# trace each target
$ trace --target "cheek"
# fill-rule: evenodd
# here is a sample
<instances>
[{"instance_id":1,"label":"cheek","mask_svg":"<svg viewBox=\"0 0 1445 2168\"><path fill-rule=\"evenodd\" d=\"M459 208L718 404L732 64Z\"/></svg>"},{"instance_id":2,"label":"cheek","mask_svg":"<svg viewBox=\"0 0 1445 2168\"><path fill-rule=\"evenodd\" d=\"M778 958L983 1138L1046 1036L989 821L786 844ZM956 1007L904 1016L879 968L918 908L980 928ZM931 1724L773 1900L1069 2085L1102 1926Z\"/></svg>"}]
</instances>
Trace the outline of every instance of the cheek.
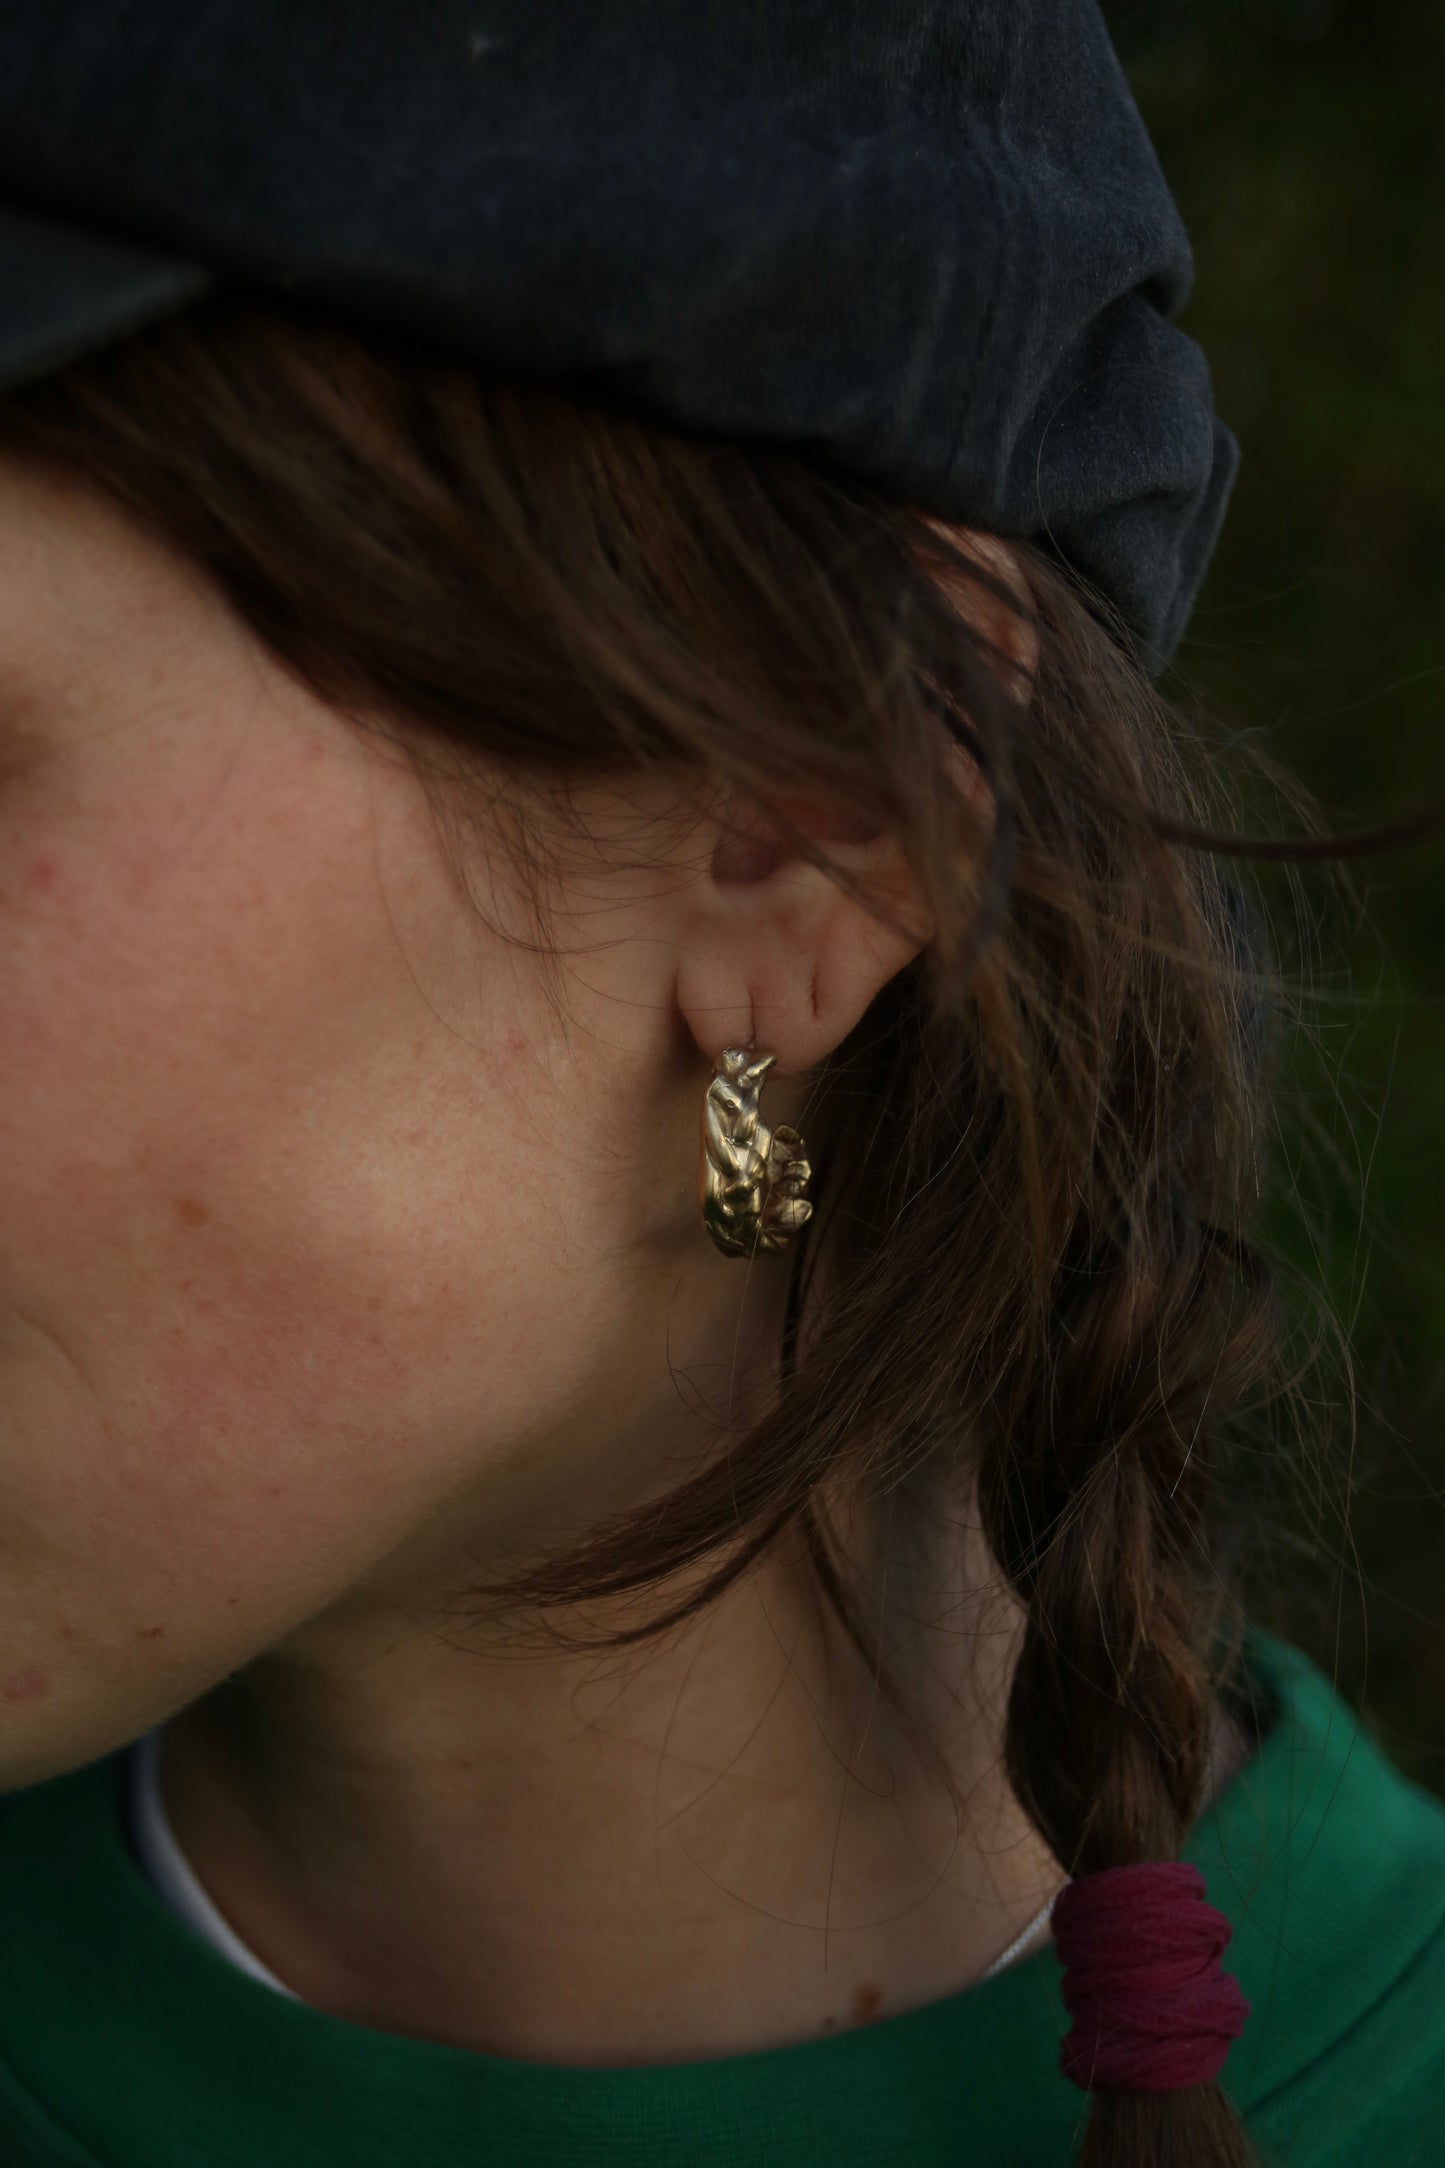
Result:
<instances>
[{"instance_id":1,"label":"cheek","mask_svg":"<svg viewBox=\"0 0 1445 2168\"><path fill-rule=\"evenodd\" d=\"M83 1760L144 1728L286 1632L373 1562L429 1497L424 1402L432 1390L449 1324L443 1289L420 1295L417 1315L387 1290L379 1248L346 1252L347 1223L311 1223L305 1197L293 1197L291 1217L263 1226L239 1213L227 1224L228 1189L246 1187L245 1153L209 1183L176 1190L167 1212L146 1182L59 1168L42 1225L0 1310L0 1736L0 1788L10 1788L15 1759L73 1738ZM16 1216L22 1232L35 1198L20 1197Z\"/></svg>"},{"instance_id":2,"label":"cheek","mask_svg":"<svg viewBox=\"0 0 1445 2168\"><path fill-rule=\"evenodd\" d=\"M352 852L282 895L245 865L108 912L50 853L36 859L46 911L26 914L0 968L9 1053L0 1068L0 1164L8 1169L0 1228L0 1790L40 1779L131 1739L294 1628L374 1564L455 1478L448 1453L476 1455L477 1383L495 1362L498 1407L536 1365L529 1335L549 1314L530 1289L527 1239L476 1128L478 1101L503 1108L515 1023L493 1033L490 1071L431 1019L468 1057L447 1068L385 972L407 970L385 927L357 923L375 894L342 876Z\"/></svg>"}]
</instances>

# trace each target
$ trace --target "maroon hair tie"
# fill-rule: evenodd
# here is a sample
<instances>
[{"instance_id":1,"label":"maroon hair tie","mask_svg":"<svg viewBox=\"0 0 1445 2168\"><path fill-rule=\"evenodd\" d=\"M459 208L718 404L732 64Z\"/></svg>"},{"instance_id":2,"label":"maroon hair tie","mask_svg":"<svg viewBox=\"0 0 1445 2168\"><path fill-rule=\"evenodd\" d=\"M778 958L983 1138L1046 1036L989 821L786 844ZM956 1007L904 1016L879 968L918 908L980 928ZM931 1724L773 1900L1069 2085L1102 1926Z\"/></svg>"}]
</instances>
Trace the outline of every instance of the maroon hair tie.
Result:
<instances>
[{"instance_id":1,"label":"maroon hair tie","mask_svg":"<svg viewBox=\"0 0 1445 2168\"><path fill-rule=\"evenodd\" d=\"M1129 1865L1084 1874L1065 1886L1054 1905L1052 1924L1056 1950L1064 1969L1062 1996L1074 2023L1060 2050L1063 2074L1085 2090L1171 2091L1207 2083L1217 2076L1251 2009L1237 1982L1218 1963L1233 1931L1227 1917L1204 1900L1205 1878L1191 1863L1172 1862Z\"/></svg>"}]
</instances>

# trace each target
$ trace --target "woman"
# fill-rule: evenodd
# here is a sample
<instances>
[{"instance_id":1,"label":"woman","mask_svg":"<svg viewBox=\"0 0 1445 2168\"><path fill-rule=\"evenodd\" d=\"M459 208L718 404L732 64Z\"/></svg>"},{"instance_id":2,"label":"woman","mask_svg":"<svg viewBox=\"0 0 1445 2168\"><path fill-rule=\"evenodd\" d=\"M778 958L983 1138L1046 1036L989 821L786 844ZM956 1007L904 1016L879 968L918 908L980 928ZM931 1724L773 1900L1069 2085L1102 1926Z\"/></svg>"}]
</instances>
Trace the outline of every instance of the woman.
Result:
<instances>
[{"instance_id":1,"label":"woman","mask_svg":"<svg viewBox=\"0 0 1445 2168\"><path fill-rule=\"evenodd\" d=\"M1263 757L1211 759L1152 687L1186 622L1234 471L1196 350L1173 327L1188 251L1094 10L530 9L123 8L79 2L0 30L7 227L0 435L5 1246L0 2135L25 2164L1064 2162L1123 2168L1445 2159L1445 1814L1393 1771L1313 1666L1240 1616L1229 1571L1256 1464L1309 1391L1287 1368L1271 1269L1253 1236L1279 979L1221 835Z\"/></svg>"}]
</instances>

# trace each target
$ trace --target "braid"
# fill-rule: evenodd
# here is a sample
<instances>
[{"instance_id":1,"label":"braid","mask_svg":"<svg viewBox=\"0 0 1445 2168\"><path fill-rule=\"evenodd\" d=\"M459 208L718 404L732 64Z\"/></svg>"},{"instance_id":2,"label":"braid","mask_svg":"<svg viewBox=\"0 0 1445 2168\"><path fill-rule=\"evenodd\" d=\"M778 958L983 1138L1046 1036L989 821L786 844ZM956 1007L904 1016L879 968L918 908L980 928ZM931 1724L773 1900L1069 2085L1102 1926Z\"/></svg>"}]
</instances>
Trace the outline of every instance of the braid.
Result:
<instances>
[{"instance_id":1,"label":"braid","mask_svg":"<svg viewBox=\"0 0 1445 2168\"><path fill-rule=\"evenodd\" d=\"M1094 1196L1083 1195L1061 1251L1045 1344L980 1470L980 1510L990 1546L1024 1609L1025 1625L1008 1707L1005 1753L1011 1782L1024 1808L1069 1874L1176 1857L1204 1801L1215 1711L1210 1653L1225 1601L1208 1569L1205 1522L1213 1407L1227 1408L1258 1375L1276 1325L1273 1283L1242 1239L1205 1217L1210 1192L1228 1172L1211 1089L1181 1100L1158 1081L1186 1066L1187 1029L1175 1064L1135 1042L1127 1010L1107 1087L1093 1103L1129 1107L1124 1080L1148 1079L1121 1146L1117 1127L1093 1152ZM1255 2157L1218 2084L1165 2094L1095 2093L1082 2155L1083 2168L1244 2168Z\"/></svg>"}]
</instances>

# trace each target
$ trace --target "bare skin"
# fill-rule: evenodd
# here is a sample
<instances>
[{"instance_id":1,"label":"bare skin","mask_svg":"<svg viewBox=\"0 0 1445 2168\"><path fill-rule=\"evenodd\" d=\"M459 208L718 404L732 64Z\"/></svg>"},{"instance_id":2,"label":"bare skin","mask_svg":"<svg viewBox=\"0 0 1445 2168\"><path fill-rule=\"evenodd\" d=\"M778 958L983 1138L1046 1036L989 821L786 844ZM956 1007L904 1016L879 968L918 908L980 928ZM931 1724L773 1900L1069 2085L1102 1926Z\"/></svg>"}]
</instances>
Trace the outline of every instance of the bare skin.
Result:
<instances>
[{"instance_id":1,"label":"bare skin","mask_svg":"<svg viewBox=\"0 0 1445 2168\"><path fill-rule=\"evenodd\" d=\"M564 1535L669 1485L767 1377L779 1326L782 1267L723 1258L701 1234L695 1196L698 1112L717 1049L750 1036L778 1053L767 1118L808 1128L805 1072L841 1040L928 934L891 935L805 861L737 850L662 783L588 802L600 852L563 896L565 1016L548 1003L539 960L505 940L459 889L414 776L292 683L191 571L85 492L8 460L0 466L0 1148L8 1184L0 1241L0 1790L58 1775L164 1724L163 1797L184 1852L236 1932L302 1998L353 2022L500 2054L579 2063L657 2062L771 2046L916 2005L973 1981L1057 1886L1059 1870L1008 1795L998 1764L999 1717L1015 1621L978 1554L959 1568L973 1598L920 1629L967 1814L964 1824L820 1623L799 1562L784 1556L662 1649L612 1659L521 1654L447 1608L527 1542ZM832 846L905 910L912 879L889 837ZM497 924L527 933L502 863L477 846L468 877Z\"/></svg>"}]
</instances>

